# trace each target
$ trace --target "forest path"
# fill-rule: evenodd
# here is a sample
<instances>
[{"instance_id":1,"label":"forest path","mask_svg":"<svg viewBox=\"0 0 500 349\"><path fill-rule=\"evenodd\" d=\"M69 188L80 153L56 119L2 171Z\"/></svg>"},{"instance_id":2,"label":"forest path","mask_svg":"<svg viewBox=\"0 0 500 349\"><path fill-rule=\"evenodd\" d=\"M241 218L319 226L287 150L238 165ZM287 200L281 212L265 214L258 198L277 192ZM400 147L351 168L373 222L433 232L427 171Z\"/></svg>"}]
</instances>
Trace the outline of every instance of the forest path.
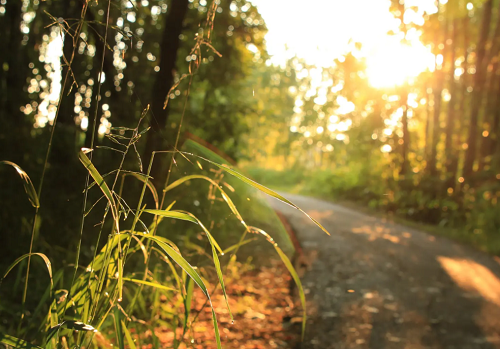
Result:
<instances>
[{"instance_id":1,"label":"forest path","mask_svg":"<svg viewBox=\"0 0 500 349\"><path fill-rule=\"evenodd\" d=\"M368 348L372 349L393 348L487 349L500 348L500 260L454 242L361 213L341 206L320 200L297 195L283 194L322 224L332 235L328 236L313 224L301 212L272 198L272 206L283 213L293 228L302 246L308 265L302 277L308 305L308 318L306 338L301 348Z\"/></svg>"}]
</instances>

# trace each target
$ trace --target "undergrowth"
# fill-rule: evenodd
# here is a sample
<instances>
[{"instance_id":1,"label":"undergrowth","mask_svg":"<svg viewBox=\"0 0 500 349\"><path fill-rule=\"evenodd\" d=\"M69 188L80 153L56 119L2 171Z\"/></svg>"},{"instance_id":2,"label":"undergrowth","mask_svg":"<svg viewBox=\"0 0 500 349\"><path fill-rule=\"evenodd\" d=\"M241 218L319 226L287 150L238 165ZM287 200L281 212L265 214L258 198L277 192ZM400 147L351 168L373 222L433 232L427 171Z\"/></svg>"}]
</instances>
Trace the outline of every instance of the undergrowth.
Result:
<instances>
[{"instance_id":1,"label":"undergrowth","mask_svg":"<svg viewBox=\"0 0 500 349\"><path fill-rule=\"evenodd\" d=\"M352 164L349 168L345 167L331 170L317 170L313 171L302 168L288 169L283 171L252 167L247 167L244 171L260 182L276 190L306 195L337 202L372 215L388 217L395 221L433 234L450 238L495 255L500 255L500 239L497 233L500 222L495 209L491 205L488 193L498 192L498 186L489 185L475 190L471 189L466 192L462 199L462 208L457 204L455 198L450 194L432 198L432 182L428 181L421 184L418 190L409 190L410 184L405 180L397 181L386 179L381 185L379 177L368 176L363 173L363 166Z\"/></svg>"},{"instance_id":2,"label":"undergrowth","mask_svg":"<svg viewBox=\"0 0 500 349\"><path fill-rule=\"evenodd\" d=\"M149 164L142 164L137 147L141 138L149 129L141 125L149 113L146 107L135 128L115 127L106 136L110 145L95 147L95 126L91 131L91 146L75 154L87 172L83 201L80 231L74 234L78 241L75 260L55 269L46 254L37 252L33 243L38 232L39 209L45 206L40 199L52 144L58 140L55 130L59 109L53 124L39 185L37 190L27 173L19 165L5 160L0 165L12 167L21 178L27 195L34 209L30 246L28 252L15 260L2 274L1 282L8 280L15 290L24 282L19 312L8 312L12 305L0 303L1 310L9 314L11 320L4 327L5 333L0 333L0 342L9 347L20 348L73 348L102 347L112 344L121 348L162 347L154 331L159 321L174 332L172 347L177 348L183 343L190 343L191 326L199 314L191 310L194 297L202 297L202 302L211 307L212 321L217 347L222 348L216 312L210 298L219 287L225 299L228 314L232 318L224 280L227 271L235 272L239 265L235 259L241 247L254 242L253 233L267 240L285 265L298 287L303 309L302 335L305 329L305 296L298 276L288 256L269 234L263 230L246 223L227 191L233 191L226 178L233 177L241 182L300 210L297 206L276 192L253 181L228 166L194 154L178 150L182 120L172 150L153 152ZM189 197L192 190L191 182L205 183L208 193L208 206L220 200L240 227L240 239L231 245L220 244L212 234L217 227L213 220L208 224L203 223L192 210L176 208L176 202L169 194L177 188L183 188L182 196ZM190 63L189 71L178 80L191 80L200 62L202 45L212 49L210 42L210 30L217 7L215 0L207 16L206 36L198 36L192 51L199 57ZM102 213L95 250L86 251L82 242L86 218L92 211L101 209ZM102 175L92 161L93 153L109 150L120 155L120 165L112 171ZM171 160L165 183L159 192L150 174L155 159L164 155ZM172 170L179 161L184 161L196 168L210 168L213 176L194 173L171 179ZM185 233L183 224L190 224L200 231L208 250L190 242ZM72 57L64 57L67 66L60 97L71 79L71 66L75 50ZM43 262L47 277L37 272L34 280L29 268L35 260ZM66 35L80 36L88 3L84 2L82 17L73 34L66 30ZM47 284L43 293L30 294L30 285ZM140 185L139 193L129 192L133 180ZM108 33L110 0L108 1L108 20L103 40L105 47ZM88 264L82 265L80 258L83 254L92 256ZM97 120L99 100L95 98L94 126ZM159 228L167 221L171 223L167 230ZM133 167L126 158L136 158ZM95 202L90 192L99 193ZM101 73L105 51L101 59ZM322 229L321 225L310 217Z\"/></svg>"}]
</instances>

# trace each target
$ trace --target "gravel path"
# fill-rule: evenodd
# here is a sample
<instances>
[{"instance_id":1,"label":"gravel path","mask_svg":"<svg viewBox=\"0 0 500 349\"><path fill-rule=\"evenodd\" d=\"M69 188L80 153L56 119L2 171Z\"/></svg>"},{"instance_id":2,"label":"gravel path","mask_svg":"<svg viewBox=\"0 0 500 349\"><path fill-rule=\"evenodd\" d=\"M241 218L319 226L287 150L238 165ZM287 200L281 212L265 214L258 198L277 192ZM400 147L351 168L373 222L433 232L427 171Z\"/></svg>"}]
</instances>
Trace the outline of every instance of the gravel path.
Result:
<instances>
[{"instance_id":1,"label":"gravel path","mask_svg":"<svg viewBox=\"0 0 500 349\"><path fill-rule=\"evenodd\" d=\"M328 202L296 195L283 194L324 225L332 236L327 236L298 211L273 199L272 206L283 213L295 231L304 251L308 265L302 277L308 304L308 322L306 338L301 348L360 348L381 349L400 348L487 349L500 348L500 260L448 240L360 213Z\"/></svg>"}]
</instances>

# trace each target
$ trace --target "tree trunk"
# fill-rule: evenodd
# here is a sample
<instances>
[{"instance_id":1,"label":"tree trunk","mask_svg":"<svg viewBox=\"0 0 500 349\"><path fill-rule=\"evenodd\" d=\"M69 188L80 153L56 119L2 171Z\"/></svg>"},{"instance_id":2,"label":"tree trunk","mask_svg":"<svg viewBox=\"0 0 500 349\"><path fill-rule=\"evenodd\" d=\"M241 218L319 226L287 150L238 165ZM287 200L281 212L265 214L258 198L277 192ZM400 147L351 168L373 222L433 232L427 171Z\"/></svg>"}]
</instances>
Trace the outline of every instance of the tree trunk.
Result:
<instances>
[{"instance_id":1,"label":"tree trunk","mask_svg":"<svg viewBox=\"0 0 500 349\"><path fill-rule=\"evenodd\" d=\"M426 163L429 163L430 159L430 149L432 145L430 140L431 134L431 121L432 107L431 109L430 104L431 95L430 93L426 91L426 113L425 134L425 143L424 156Z\"/></svg>"},{"instance_id":2,"label":"tree trunk","mask_svg":"<svg viewBox=\"0 0 500 349\"><path fill-rule=\"evenodd\" d=\"M430 151L430 157L427 166L427 172L433 177L437 175L437 145L439 142L439 137L441 132L440 119L442 100L442 93L444 81L444 73L443 68L446 55L446 44L442 52L443 58L443 64L442 68L438 70L436 65L435 78L435 82L433 90L434 99L433 116L432 141ZM443 31L442 38L438 37L435 43L436 48L440 44L440 40L445 43L447 36L447 21L443 26Z\"/></svg>"},{"instance_id":3,"label":"tree trunk","mask_svg":"<svg viewBox=\"0 0 500 349\"><path fill-rule=\"evenodd\" d=\"M5 38L1 41L7 41L7 50L1 54L5 55L5 61L8 65L8 69L5 73L6 94L5 102L6 116L13 118L16 115L20 114L20 107L25 101L23 89L26 83L25 77L29 76L27 72L27 63L25 60L26 54L25 46L21 44L23 37L20 27L22 19L22 2L18 1L9 1L6 5L6 16L10 19L6 22L10 24L7 35L8 41Z\"/></svg>"},{"instance_id":4,"label":"tree trunk","mask_svg":"<svg viewBox=\"0 0 500 349\"><path fill-rule=\"evenodd\" d=\"M470 121L468 139L467 141L468 147L466 151L463 172L463 176L468 181L473 173L473 166L476 156L479 113L483 99L483 93L486 75L487 63L485 59L486 53L486 45L488 40L493 0L486 0L483 6L483 16L481 30L478 45L477 43L476 66L476 71L474 77L473 88L473 92L470 109Z\"/></svg>"},{"instance_id":5,"label":"tree trunk","mask_svg":"<svg viewBox=\"0 0 500 349\"><path fill-rule=\"evenodd\" d=\"M489 144L488 155L492 156L491 162L493 169L497 171L500 169L500 107L500 98L496 97L494 107L494 114L492 115L493 119L491 130L490 140ZM500 93L500 76L496 76L497 89L497 93Z\"/></svg>"},{"instance_id":6,"label":"tree trunk","mask_svg":"<svg viewBox=\"0 0 500 349\"><path fill-rule=\"evenodd\" d=\"M455 68L455 49L458 39L457 21L456 20L451 23L452 27L452 41L450 49L449 86L449 92L451 97L448 103L448 110L446 122L445 141L445 157L446 173L445 190L450 187L452 187L455 179L455 163L456 153L453 146L453 135L456 128L456 124L458 121L456 118L455 112L457 85L454 78Z\"/></svg>"},{"instance_id":7,"label":"tree trunk","mask_svg":"<svg viewBox=\"0 0 500 349\"><path fill-rule=\"evenodd\" d=\"M5 160L20 161L23 155L29 154L28 150L29 146L23 136L29 136L29 128L32 123L32 119L20 111L20 107L23 106L29 102L28 94L25 89L26 85L26 77L30 76L28 64L28 54L27 45L22 45L23 35L20 27L22 19L22 1L8 1L5 7L5 14L0 20L2 29L0 43L0 58L0 130L0 154Z\"/></svg>"},{"instance_id":8,"label":"tree trunk","mask_svg":"<svg viewBox=\"0 0 500 349\"><path fill-rule=\"evenodd\" d=\"M498 95L500 86L498 86L499 77L497 74L498 66L498 62L495 62L489 80L486 92L487 100L483 119L481 123L482 125L489 124L489 130L481 128L482 137L479 137L481 147L480 147L478 167L478 172L488 168L491 160L491 153L490 153L492 138L496 130L495 123L495 109L497 106Z\"/></svg>"},{"instance_id":9,"label":"tree trunk","mask_svg":"<svg viewBox=\"0 0 500 349\"><path fill-rule=\"evenodd\" d=\"M469 84L468 72L469 66L468 62L470 41L469 40L469 24L470 18L467 16L462 19L463 49L464 59L463 66L464 72L461 78L461 83L460 88L461 92L460 96L461 96L457 112L457 120L461 120L458 126L456 141L457 157L455 161L453 170L455 174L455 179L459 174L459 161L464 158L465 151L463 150L464 136L467 129L467 115L466 108L469 98L468 86ZM453 188L460 186L456 182Z\"/></svg>"},{"instance_id":10,"label":"tree trunk","mask_svg":"<svg viewBox=\"0 0 500 349\"><path fill-rule=\"evenodd\" d=\"M167 96L174 82L174 71L176 67L177 56L180 45L180 41L179 37L183 29L183 22L188 10L189 0L173 0L165 17L162 40L160 50L159 64L160 70L157 74L152 90L150 111L154 120L150 122L152 129L147 134L146 144L143 153L144 165L148 165L154 150L161 150L165 144L163 134L168 121L169 111L169 107L164 108L164 104ZM157 157L152 174L159 174L161 167L161 157Z\"/></svg>"},{"instance_id":11,"label":"tree trunk","mask_svg":"<svg viewBox=\"0 0 500 349\"><path fill-rule=\"evenodd\" d=\"M408 90L405 88L403 88L402 100L404 104L403 105L402 125L403 135L403 142L401 151L402 153L402 161L401 165L400 174L402 177L408 173L408 153L410 142L410 137L408 127Z\"/></svg>"},{"instance_id":12,"label":"tree trunk","mask_svg":"<svg viewBox=\"0 0 500 349\"><path fill-rule=\"evenodd\" d=\"M481 141L481 145L479 163L479 171L490 165L491 161L491 156L494 152L495 144L494 146L498 125L498 121L496 117L496 108L498 108L498 99L497 97L500 92L500 77L498 73L499 66L500 42L500 21L497 17L496 25L494 31L490 48L488 52L486 53L485 66L492 64L492 68L488 83L487 99L484 117L482 124L489 124L489 130L483 130L489 132L483 135L484 138L480 137ZM500 2L497 7L497 16L500 14Z\"/></svg>"}]
</instances>

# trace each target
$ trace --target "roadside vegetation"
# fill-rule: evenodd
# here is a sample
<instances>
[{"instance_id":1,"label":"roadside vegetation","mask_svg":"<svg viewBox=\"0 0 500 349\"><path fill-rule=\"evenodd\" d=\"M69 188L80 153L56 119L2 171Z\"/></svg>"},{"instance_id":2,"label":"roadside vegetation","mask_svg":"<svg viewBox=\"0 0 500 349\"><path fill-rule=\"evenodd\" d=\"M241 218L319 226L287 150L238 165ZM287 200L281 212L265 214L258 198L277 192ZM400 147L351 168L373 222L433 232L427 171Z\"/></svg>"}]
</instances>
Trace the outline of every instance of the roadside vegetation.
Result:
<instances>
[{"instance_id":1,"label":"roadside vegetation","mask_svg":"<svg viewBox=\"0 0 500 349\"><path fill-rule=\"evenodd\" d=\"M240 5L185 1L151 5L147 2L110 1L104 2L73 1L63 6L59 1L2 3L2 23L14 50L27 53L32 62L22 62L14 52L3 54L2 111L12 116L1 121L13 134L2 132L1 174L2 192L2 249L0 289L0 343L6 347L23 348L126 347L180 348L193 347L222 347L223 338L228 338L228 344L240 348L242 342L252 342L252 332L244 326L246 317L266 318L270 310L252 303L263 301L248 296L244 302L233 299L260 286L277 313L260 324L262 336L256 343L285 347L301 337L280 334L285 317L300 317L299 333L304 334L306 319L305 295L291 259L295 250L286 231L261 195L267 195L300 209L282 196L238 173L226 160L197 142L195 135L183 132L183 124L195 108L200 97L210 109L209 95L218 89L205 84L218 84L205 74L211 70L205 67L226 49L248 56L248 50L229 39L216 50L212 37L216 14L226 12L220 22L242 16L230 27L242 30L240 39L249 42L260 36L243 33L253 27L265 29L254 7L247 3ZM141 81L147 70L156 75L151 104L142 105L139 84L148 85L153 79ZM224 150L235 149L233 129L222 135L213 135ZM224 122L220 119L193 129L207 138ZM147 44L156 53L144 52L143 67L125 70L132 80L124 81L125 68L137 63ZM298 315L289 288L291 279L297 286L301 310ZM159 30L162 47L146 36ZM178 117L169 130L165 130L170 111ZM27 89L23 82L23 73L35 74ZM240 64L228 72L245 76ZM241 335L227 336L235 320L242 322L231 329ZM9 85L11 77L22 81L19 85ZM272 273L274 289L268 290ZM189 24L191 32L184 31L183 24ZM23 93L13 96L17 86ZM22 122L14 121L22 111ZM214 104L225 105L218 97ZM225 137L233 140L225 147ZM158 19L164 13L164 25ZM248 15L253 21L242 21ZM185 46L180 49L185 34ZM227 115L235 117L233 109Z\"/></svg>"}]
</instances>

